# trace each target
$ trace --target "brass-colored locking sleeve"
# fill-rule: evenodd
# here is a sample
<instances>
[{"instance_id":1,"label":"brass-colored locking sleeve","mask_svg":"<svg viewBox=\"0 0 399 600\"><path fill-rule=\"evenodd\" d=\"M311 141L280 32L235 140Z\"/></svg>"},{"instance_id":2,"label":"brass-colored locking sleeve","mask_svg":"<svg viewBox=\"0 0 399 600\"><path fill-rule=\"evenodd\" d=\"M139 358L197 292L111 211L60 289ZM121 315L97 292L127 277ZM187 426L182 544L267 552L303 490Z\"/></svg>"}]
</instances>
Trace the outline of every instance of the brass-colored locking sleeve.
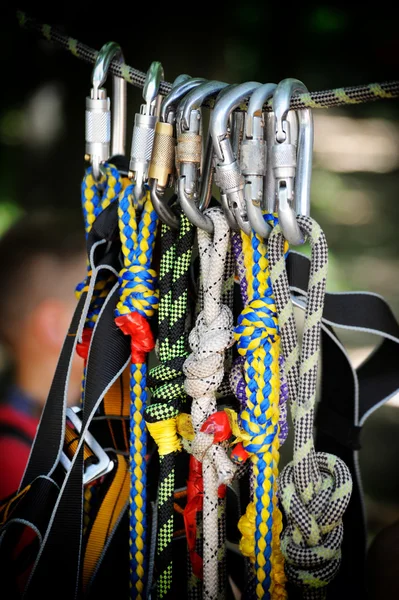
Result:
<instances>
[{"instance_id":1,"label":"brass-colored locking sleeve","mask_svg":"<svg viewBox=\"0 0 399 600\"><path fill-rule=\"evenodd\" d=\"M186 133L182 133L178 138L176 150L176 165L179 166L179 163L183 162L186 163L201 163L202 147L202 136L198 134L188 132Z\"/></svg>"},{"instance_id":2,"label":"brass-colored locking sleeve","mask_svg":"<svg viewBox=\"0 0 399 600\"><path fill-rule=\"evenodd\" d=\"M155 134L154 143L149 172L149 179L158 179L158 187L166 187L169 179L173 174L174 170L174 162L176 141L173 135L173 126L168 123L157 122L155 129Z\"/></svg>"}]
</instances>

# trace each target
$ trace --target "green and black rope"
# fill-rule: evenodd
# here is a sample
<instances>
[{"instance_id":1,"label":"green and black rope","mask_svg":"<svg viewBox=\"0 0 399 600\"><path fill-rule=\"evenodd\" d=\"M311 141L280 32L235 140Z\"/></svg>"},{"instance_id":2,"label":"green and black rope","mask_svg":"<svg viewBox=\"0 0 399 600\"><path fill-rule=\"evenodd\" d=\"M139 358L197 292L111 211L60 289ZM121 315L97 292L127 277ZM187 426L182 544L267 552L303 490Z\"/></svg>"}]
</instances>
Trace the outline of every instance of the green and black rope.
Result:
<instances>
[{"instance_id":1,"label":"green and black rope","mask_svg":"<svg viewBox=\"0 0 399 600\"><path fill-rule=\"evenodd\" d=\"M180 214L180 228L177 233L166 225L162 225L161 234L161 255L159 275L159 311L158 356L160 364L150 370L148 382L152 393L152 403L145 412L145 419L150 432L157 444L160 458L160 470L158 492L158 533L156 559L157 583L157 598L162 599L173 597L172 553L174 514L175 460L180 448L176 422L182 404L187 398L184 386L183 364L188 354L187 312L189 304L188 289L190 268L195 230L184 214Z\"/></svg>"}]
</instances>

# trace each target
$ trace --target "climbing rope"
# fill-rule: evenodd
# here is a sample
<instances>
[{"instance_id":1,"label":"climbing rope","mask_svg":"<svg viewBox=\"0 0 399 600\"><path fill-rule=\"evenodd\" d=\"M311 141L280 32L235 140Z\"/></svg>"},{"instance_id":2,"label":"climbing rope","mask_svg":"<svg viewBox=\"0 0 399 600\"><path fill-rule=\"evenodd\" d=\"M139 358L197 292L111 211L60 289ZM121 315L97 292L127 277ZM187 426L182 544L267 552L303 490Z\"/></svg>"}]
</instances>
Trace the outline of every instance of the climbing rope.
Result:
<instances>
[{"instance_id":1,"label":"climbing rope","mask_svg":"<svg viewBox=\"0 0 399 600\"><path fill-rule=\"evenodd\" d=\"M340 548L343 536L342 518L351 496L352 482L349 470L342 460L332 455L315 451L313 436L314 414L320 344L320 330L327 276L328 250L324 234L318 224L309 217L299 216L298 223L311 245L312 256L302 346L300 354L296 327L287 274L283 248L285 239L278 224L272 231L268 245L268 254L272 284L277 310L288 384L291 412L294 425L294 444L293 461L284 468L279 478L279 494L288 523L282 535L281 547L286 563L286 573L289 580L302 588L304 599L322 599L326 597L328 585L338 572L341 555Z\"/></svg>"},{"instance_id":2,"label":"climbing rope","mask_svg":"<svg viewBox=\"0 0 399 600\"><path fill-rule=\"evenodd\" d=\"M191 419L195 435L190 448L191 452L196 460L202 463L202 469L204 496L203 501L204 526L203 537L203 598L214 599L220 597L218 566L218 488L231 482L236 469L228 457L224 446L214 441L222 442L230 437L230 432L226 433L227 437L217 438L212 427L212 418L217 411L216 393L224 377L224 353L233 343L233 317L229 308L221 303L221 298L225 260L229 245L229 228L223 212L219 209L209 209L206 213L212 220L214 227L213 239L206 231L198 229L198 243L202 277L204 305L203 311L197 317L196 324L189 337L189 341L192 352L185 362L183 368L186 377L185 388L188 395L192 397Z\"/></svg>"},{"instance_id":3,"label":"climbing rope","mask_svg":"<svg viewBox=\"0 0 399 600\"><path fill-rule=\"evenodd\" d=\"M154 343L148 319L152 317L158 306L158 292L156 286L156 273L151 267L157 224L157 216L153 208L148 194L138 223L133 196L133 185L129 185L118 203L118 217L124 265L119 277L121 288L120 300L115 311L116 317L115 321L124 333L131 336L131 368L130 387L131 399L130 422L130 459L131 477L130 522L131 597L141 600L144 592L146 569L146 536L147 528L146 517L147 513L146 492L146 467L145 462L147 439L145 422L143 417L147 401L147 375L146 354L153 349Z\"/></svg>"},{"instance_id":4,"label":"climbing rope","mask_svg":"<svg viewBox=\"0 0 399 600\"><path fill-rule=\"evenodd\" d=\"M379 83L372 83L367 85L351 86L330 90L313 92L293 96L291 101L290 108L296 110L307 107L312 108L322 108L352 104L356 104L383 99L391 99L399 97L399 80ZM52 26L40 23L23 12L18 11L17 15L19 23L22 27L36 31L49 41L57 44L68 51L76 57L84 60L93 65L99 52L62 33ZM110 63L109 72L116 76L121 77L134 86L143 88L147 74L115 60ZM172 84L161 80L159 90L160 95L167 95L171 90ZM213 108L215 99L211 98L202 105ZM264 110L272 110L272 101L270 100L264 106ZM244 103L240 106L240 110L246 110L246 104Z\"/></svg>"},{"instance_id":5,"label":"climbing rope","mask_svg":"<svg viewBox=\"0 0 399 600\"><path fill-rule=\"evenodd\" d=\"M186 216L182 213L178 232L163 224L161 230L161 256L159 272L158 349L157 353L161 363L149 371L148 384L152 394L152 402L145 412L147 427L158 446L160 465L158 496L157 579L157 597L161 599L173 597L173 555L172 551L174 527L175 455L181 450L181 442L177 435L177 417L187 396L184 386L183 364L188 354L187 312L189 305L188 290L189 274L195 230Z\"/></svg>"},{"instance_id":6,"label":"climbing rope","mask_svg":"<svg viewBox=\"0 0 399 600\"><path fill-rule=\"evenodd\" d=\"M285 598L284 579L284 565L279 546L279 538L282 527L282 516L277 504L277 484L279 453L279 408L280 396L279 335L276 312L270 284L266 254L266 246L259 236L252 232L251 237L242 234L244 263L247 280L248 301L239 317L235 331L238 352L244 358L245 392L245 400L240 416L241 425L245 432L242 436L242 445L245 453L250 455L253 466L254 499L247 508L246 514L240 519L239 528L243 536L240 547L244 554L250 558L255 565L256 585L256 594L258 598ZM235 386L240 396L243 386L240 382Z\"/></svg>"}]
</instances>

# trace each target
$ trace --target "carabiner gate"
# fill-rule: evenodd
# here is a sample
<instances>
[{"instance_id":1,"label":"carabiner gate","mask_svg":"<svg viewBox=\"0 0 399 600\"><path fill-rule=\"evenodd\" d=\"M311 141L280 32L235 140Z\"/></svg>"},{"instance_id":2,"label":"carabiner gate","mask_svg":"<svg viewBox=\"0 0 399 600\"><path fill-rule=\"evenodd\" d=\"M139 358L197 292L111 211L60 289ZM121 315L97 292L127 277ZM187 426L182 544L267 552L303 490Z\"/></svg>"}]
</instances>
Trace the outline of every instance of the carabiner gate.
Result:
<instances>
[{"instance_id":1,"label":"carabiner gate","mask_svg":"<svg viewBox=\"0 0 399 600\"><path fill-rule=\"evenodd\" d=\"M275 140L272 150L272 166L274 173L278 217L284 236L291 245L299 245L304 243L304 237L297 222L296 214L309 215L310 209L310 191L313 145L313 120L311 110L307 108L298 111L299 130L298 139L298 148L292 143L290 125L287 116L292 96L295 92L308 93L306 86L300 81L291 77L280 82L273 96L273 110L275 117Z\"/></svg>"},{"instance_id":2,"label":"carabiner gate","mask_svg":"<svg viewBox=\"0 0 399 600\"><path fill-rule=\"evenodd\" d=\"M176 121L177 135L176 164L179 177L178 182L178 195L180 204L187 217L194 225L205 230L209 233L213 233L213 222L202 212L209 204L211 193L213 170L213 147L210 135L208 137L204 161L202 155L203 140L202 133L202 122L201 105L206 98L225 88L228 84L217 81L210 81L201 84L186 95L178 106Z\"/></svg>"},{"instance_id":3,"label":"carabiner gate","mask_svg":"<svg viewBox=\"0 0 399 600\"><path fill-rule=\"evenodd\" d=\"M247 82L235 86L223 94L222 98L216 101L210 121L210 130L216 155L216 172L217 184L221 189L221 203L226 213L231 210L239 227L248 235L252 229L247 217L244 196L244 189L245 181L228 135L228 121L233 110L239 107L243 100L262 84L255 82Z\"/></svg>"},{"instance_id":4,"label":"carabiner gate","mask_svg":"<svg viewBox=\"0 0 399 600\"><path fill-rule=\"evenodd\" d=\"M146 101L140 107L140 112L135 114L135 119L133 131L129 170L129 177L134 180L135 185L133 191L136 202L139 202L144 196L146 191L145 186L148 180L148 174L153 148L156 123L158 119L158 96L160 82L164 77L164 73L163 68L160 62L154 61L147 72L146 78L143 91L143 99Z\"/></svg>"},{"instance_id":5,"label":"carabiner gate","mask_svg":"<svg viewBox=\"0 0 399 600\"><path fill-rule=\"evenodd\" d=\"M271 227L265 222L262 211L265 192L264 186L266 173L267 159L267 146L265 136L265 123L262 110L264 104L273 94L277 86L273 83L268 83L258 87L253 93L250 99L245 120L245 136L241 148L241 171L245 178L244 194L248 218L251 226L262 238L267 239L271 231Z\"/></svg>"},{"instance_id":6,"label":"carabiner gate","mask_svg":"<svg viewBox=\"0 0 399 600\"><path fill-rule=\"evenodd\" d=\"M175 229L178 227L178 219L164 200L158 196L163 196L167 187L172 187L174 182L175 160L175 146L176 144L174 122L177 102L189 91L205 81L201 78L191 78L186 80L185 76L164 98L161 106L160 117L156 124L154 144L149 173L151 199L155 210L163 222Z\"/></svg>"}]
</instances>

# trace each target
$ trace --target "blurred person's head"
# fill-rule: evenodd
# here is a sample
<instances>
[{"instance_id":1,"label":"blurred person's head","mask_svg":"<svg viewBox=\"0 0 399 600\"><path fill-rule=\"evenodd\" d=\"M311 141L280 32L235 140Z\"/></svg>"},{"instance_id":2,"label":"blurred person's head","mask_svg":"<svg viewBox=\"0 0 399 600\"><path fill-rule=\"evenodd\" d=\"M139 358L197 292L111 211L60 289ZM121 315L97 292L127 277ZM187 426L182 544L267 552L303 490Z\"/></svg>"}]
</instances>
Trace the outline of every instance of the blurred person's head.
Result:
<instances>
[{"instance_id":1,"label":"blurred person's head","mask_svg":"<svg viewBox=\"0 0 399 600\"><path fill-rule=\"evenodd\" d=\"M78 216L67 213L41 213L27 214L18 220L0 239L0 341L5 349L10 361L13 382L36 402L39 415L46 400L64 339L77 302L75 294L75 285L85 277L86 267L85 239L83 225ZM76 355L72 365L69 388L69 401L74 404L79 398L82 370L82 359Z\"/></svg>"}]
</instances>

